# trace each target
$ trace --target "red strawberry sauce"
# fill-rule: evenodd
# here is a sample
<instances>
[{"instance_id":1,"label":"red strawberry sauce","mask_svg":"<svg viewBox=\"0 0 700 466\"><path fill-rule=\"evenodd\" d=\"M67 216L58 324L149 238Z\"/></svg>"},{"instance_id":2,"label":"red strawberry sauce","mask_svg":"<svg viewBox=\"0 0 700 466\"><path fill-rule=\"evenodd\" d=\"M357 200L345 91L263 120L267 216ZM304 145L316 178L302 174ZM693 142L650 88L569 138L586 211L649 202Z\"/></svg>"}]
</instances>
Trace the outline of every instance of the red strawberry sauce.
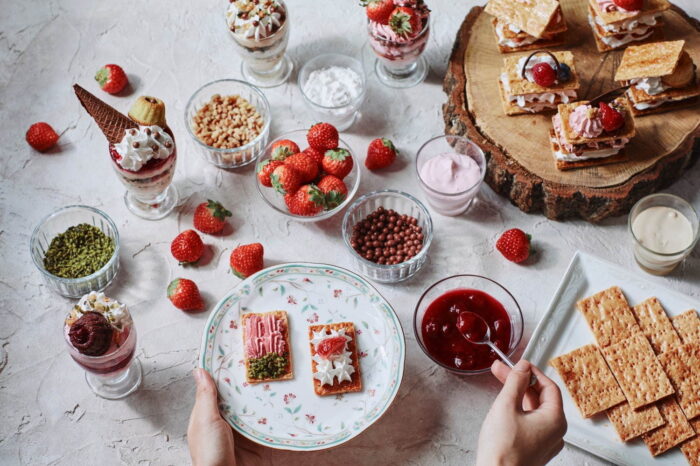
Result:
<instances>
[{"instance_id":1,"label":"red strawberry sauce","mask_svg":"<svg viewBox=\"0 0 700 466\"><path fill-rule=\"evenodd\" d=\"M429 353L437 360L449 367L464 370L478 370L488 368L499 357L486 345L473 344L465 339L458 328L458 320L463 331L475 333L478 339L486 329L480 328L476 319L468 319L469 314L463 314L460 320L460 313L467 311L477 314L485 320L491 332L491 338L499 349L507 353L511 337L511 326L509 316L502 304L487 293L472 289L455 289L445 293L431 303L424 314L421 327L424 345Z\"/></svg>"}]
</instances>

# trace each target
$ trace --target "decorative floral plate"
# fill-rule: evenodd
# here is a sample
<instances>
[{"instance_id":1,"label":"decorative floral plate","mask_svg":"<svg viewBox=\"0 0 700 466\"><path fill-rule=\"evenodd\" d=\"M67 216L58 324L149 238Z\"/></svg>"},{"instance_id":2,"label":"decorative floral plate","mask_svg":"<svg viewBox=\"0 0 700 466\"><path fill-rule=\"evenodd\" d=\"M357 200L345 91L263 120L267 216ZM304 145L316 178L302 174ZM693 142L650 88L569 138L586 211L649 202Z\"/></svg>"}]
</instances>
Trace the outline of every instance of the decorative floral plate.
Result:
<instances>
[{"instance_id":1,"label":"decorative floral plate","mask_svg":"<svg viewBox=\"0 0 700 466\"><path fill-rule=\"evenodd\" d=\"M341 444L358 435L378 419L390 406L399 388L404 371L405 347L404 335L398 318L388 302L363 278L344 269L321 264L300 263L282 265L264 270L243 281L222 299L211 314L205 329L200 356L200 365L211 373L219 389L221 413L234 429L255 442L273 448L304 451L325 449ZM308 325L352 321L356 328L363 387L362 392L324 397L317 396L313 389L308 333ZM293 380L250 385L246 383L242 338L241 315L247 312L266 312L283 309L288 312L294 372Z\"/></svg>"}]
</instances>

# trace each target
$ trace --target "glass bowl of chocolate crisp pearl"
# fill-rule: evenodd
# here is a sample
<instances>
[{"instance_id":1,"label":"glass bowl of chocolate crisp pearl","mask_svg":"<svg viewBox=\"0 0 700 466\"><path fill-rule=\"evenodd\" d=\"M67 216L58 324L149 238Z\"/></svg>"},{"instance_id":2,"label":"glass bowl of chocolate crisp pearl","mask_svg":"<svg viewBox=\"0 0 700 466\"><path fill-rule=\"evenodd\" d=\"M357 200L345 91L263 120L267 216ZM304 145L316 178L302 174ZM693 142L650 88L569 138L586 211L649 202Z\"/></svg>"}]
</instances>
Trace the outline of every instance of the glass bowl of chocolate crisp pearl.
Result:
<instances>
[{"instance_id":1,"label":"glass bowl of chocolate crisp pearl","mask_svg":"<svg viewBox=\"0 0 700 466\"><path fill-rule=\"evenodd\" d=\"M197 90L187 103L185 114L185 125L198 150L207 161L220 168L231 169L242 167L255 161L267 144L271 119L270 106L265 96L258 88L243 81L232 79L220 79L206 84Z\"/></svg>"},{"instance_id":2,"label":"glass bowl of chocolate crisp pearl","mask_svg":"<svg viewBox=\"0 0 700 466\"><path fill-rule=\"evenodd\" d=\"M377 282L392 283L403 281L415 275L426 261L433 234L432 220L426 207L414 197L401 191L387 189L368 193L357 199L349 208L344 217L342 228L344 241L360 272Z\"/></svg>"}]
</instances>

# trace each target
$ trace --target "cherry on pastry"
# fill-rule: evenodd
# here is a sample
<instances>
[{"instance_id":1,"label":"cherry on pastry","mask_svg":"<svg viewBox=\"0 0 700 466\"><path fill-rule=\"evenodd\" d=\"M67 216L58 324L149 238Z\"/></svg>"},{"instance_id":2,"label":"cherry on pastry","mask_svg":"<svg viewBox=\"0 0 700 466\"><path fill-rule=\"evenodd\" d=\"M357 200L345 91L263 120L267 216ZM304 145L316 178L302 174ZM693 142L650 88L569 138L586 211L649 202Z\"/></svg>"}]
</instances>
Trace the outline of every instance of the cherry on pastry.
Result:
<instances>
[{"instance_id":1,"label":"cherry on pastry","mask_svg":"<svg viewBox=\"0 0 700 466\"><path fill-rule=\"evenodd\" d=\"M546 87L552 86L555 82L557 77L555 72L552 66L547 63L541 62L543 63L538 63L533 66L532 71L533 78L536 83L541 86Z\"/></svg>"}]
</instances>

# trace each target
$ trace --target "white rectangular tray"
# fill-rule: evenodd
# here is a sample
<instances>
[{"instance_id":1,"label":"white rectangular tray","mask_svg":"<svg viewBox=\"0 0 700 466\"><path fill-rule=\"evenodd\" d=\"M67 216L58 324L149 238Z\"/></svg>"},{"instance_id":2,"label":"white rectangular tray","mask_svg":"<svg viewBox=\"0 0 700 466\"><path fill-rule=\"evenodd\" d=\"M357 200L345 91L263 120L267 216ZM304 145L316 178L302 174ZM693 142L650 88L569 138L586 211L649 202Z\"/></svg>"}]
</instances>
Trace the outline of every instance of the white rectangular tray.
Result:
<instances>
[{"instance_id":1,"label":"white rectangular tray","mask_svg":"<svg viewBox=\"0 0 700 466\"><path fill-rule=\"evenodd\" d=\"M652 465L659 466L688 464L678 447L656 458L652 457L641 438L625 443L621 442L614 428L603 413L589 420L582 418L556 372L548 365L548 361L559 355L595 341L584 319L576 309L575 304L578 300L615 285L621 287L631 306L655 295L671 317L690 309L700 309L699 303L684 295L654 283L619 266L578 251L574 256L547 310L532 336L523 356L541 369L561 387L568 428L564 441L616 464L632 466Z\"/></svg>"}]
</instances>

